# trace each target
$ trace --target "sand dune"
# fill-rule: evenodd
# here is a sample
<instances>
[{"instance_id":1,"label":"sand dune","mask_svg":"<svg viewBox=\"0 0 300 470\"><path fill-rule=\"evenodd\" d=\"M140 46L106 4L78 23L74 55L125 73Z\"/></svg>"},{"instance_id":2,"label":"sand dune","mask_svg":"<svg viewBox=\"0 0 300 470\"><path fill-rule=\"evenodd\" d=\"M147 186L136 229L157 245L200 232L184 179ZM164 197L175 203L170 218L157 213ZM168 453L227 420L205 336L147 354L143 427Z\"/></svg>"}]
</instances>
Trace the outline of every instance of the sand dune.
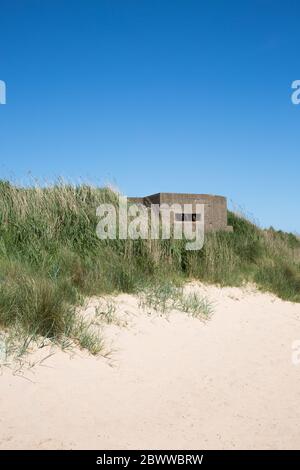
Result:
<instances>
[{"instance_id":1,"label":"sand dune","mask_svg":"<svg viewBox=\"0 0 300 470\"><path fill-rule=\"evenodd\" d=\"M259 293L252 289L223 288L190 284L187 289L202 291L214 302L214 314L208 322L202 322L183 313L175 312L166 317L139 311L137 298L127 295L118 295L117 302L120 325L107 326L104 332L108 349L113 349L109 357L92 357L80 351L67 354L56 349L55 354L39 365L23 371L23 375L14 375L10 369L3 369L0 379L0 449L47 449L72 449L83 448L112 449L247 449L262 448L267 449L300 448L300 367L292 363L292 342L300 338L300 305L282 301L271 295ZM98 300L91 300L86 314L91 314ZM32 361L37 354L46 356L48 352L45 348L32 355Z\"/></svg>"}]
</instances>

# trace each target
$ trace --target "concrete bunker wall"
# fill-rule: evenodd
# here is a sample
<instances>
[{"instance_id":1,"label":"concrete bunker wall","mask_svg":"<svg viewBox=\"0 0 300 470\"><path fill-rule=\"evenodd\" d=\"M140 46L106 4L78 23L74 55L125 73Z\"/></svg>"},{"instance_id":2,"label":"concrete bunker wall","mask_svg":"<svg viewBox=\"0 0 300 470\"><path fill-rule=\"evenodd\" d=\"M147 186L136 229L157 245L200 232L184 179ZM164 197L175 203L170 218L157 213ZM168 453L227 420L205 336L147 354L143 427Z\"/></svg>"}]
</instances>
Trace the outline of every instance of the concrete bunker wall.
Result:
<instances>
[{"instance_id":1,"label":"concrete bunker wall","mask_svg":"<svg viewBox=\"0 0 300 470\"><path fill-rule=\"evenodd\" d=\"M141 198L129 198L129 202L142 203L147 206L154 204L161 204L165 203L170 205L174 204L178 204L182 206L182 213L184 209L183 204L191 204L194 206L197 204L204 204L204 215L205 231L212 231L223 230L230 231L233 229L227 226L227 199L222 196L209 195L205 194L175 193L158 193Z\"/></svg>"}]
</instances>

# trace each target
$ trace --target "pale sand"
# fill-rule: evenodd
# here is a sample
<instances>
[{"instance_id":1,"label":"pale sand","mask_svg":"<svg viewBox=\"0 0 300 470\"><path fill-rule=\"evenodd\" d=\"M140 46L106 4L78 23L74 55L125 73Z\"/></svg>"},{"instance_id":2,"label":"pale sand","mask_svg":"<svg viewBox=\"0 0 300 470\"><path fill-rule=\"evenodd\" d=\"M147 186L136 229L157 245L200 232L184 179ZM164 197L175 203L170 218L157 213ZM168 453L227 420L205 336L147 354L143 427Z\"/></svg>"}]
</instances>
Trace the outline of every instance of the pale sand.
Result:
<instances>
[{"instance_id":1,"label":"pale sand","mask_svg":"<svg viewBox=\"0 0 300 470\"><path fill-rule=\"evenodd\" d=\"M269 294L263 294L247 289L207 287L201 286L188 289L199 289L215 302L215 311L210 321L204 323L185 314L175 313L167 318L139 312L137 300L133 296L123 295L118 297L119 310L128 327L108 327L104 335L111 340L115 349L110 359L101 357L95 358L81 352L72 355L58 351L44 363L25 373L25 377L15 376L6 368L0 377L0 448L47 449L75 449L79 448L116 449L267 449L300 448L300 367L292 364L292 342L300 337L300 305L282 301ZM91 311L96 300L89 305ZM46 350L38 351L45 355Z\"/></svg>"}]
</instances>

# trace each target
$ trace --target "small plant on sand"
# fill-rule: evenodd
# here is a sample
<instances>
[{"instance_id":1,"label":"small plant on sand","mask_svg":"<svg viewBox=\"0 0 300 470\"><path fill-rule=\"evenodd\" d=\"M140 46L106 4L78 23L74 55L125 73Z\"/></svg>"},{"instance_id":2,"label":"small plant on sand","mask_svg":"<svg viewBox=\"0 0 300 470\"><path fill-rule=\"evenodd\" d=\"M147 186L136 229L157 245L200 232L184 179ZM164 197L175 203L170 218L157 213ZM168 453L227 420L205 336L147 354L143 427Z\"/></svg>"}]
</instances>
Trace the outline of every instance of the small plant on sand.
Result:
<instances>
[{"instance_id":1,"label":"small plant on sand","mask_svg":"<svg viewBox=\"0 0 300 470\"><path fill-rule=\"evenodd\" d=\"M196 292L188 294L183 294L179 300L179 309L185 312L190 314L194 317L209 318L209 317L213 311L212 305L207 298L201 296Z\"/></svg>"},{"instance_id":2,"label":"small plant on sand","mask_svg":"<svg viewBox=\"0 0 300 470\"><path fill-rule=\"evenodd\" d=\"M140 297L140 306L144 308L147 307L152 309L163 313L168 312L174 308L175 303L178 299L180 288L176 287L171 283L161 283L152 285L140 291L139 295Z\"/></svg>"},{"instance_id":3,"label":"small plant on sand","mask_svg":"<svg viewBox=\"0 0 300 470\"><path fill-rule=\"evenodd\" d=\"M84 319L82 317L78 317L72 326L72 335L81 348L86 349L93 355L97 355L104 349L104 344L102 339L99 334L94 328L92 322L88 322Z\"/></svg>"},{"instance_id":4,"label":"small plant on sand","mask_svg":"<svg viewBox=\"0 0 300 470\"><path fill-rule=\"evenodd\" d=\"M117 323L116 314L116 306L113 300L109 299L104 299L104 302L100 303L102 304L96 307L96 318L108 324Z\"/></svg>"},{"instance_id":5,"label":"small plant on sand","mask_svg":"<svg viewBox=\"0 0 300 470\"><path fill-rule=\"evenodd\" d=\"M171 283L163 283L151 286L140 292L140 306L143 308L150 308L158 312L167 313L173 310L177 310L185 312L195 317L202 318L208 318L212 311L212 307L209 301L204 297L197 293L185 293L182 287L178 287Z\"/></svg>"}]
</instances>

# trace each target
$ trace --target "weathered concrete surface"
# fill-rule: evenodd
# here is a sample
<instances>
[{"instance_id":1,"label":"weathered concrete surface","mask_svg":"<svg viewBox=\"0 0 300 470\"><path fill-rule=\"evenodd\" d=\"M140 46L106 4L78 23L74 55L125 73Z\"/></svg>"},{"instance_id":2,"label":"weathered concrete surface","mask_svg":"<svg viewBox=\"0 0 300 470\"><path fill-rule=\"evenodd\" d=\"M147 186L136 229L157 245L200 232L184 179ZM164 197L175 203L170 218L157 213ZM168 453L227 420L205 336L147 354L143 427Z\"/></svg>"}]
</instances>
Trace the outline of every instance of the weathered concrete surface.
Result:
<instances>
[{"instance_id":1,"label":"weathered concrete surface","mask_svg":"<svg viewBox=\"0 0 300 470\"><path fill-rule=\"evenodd\" d=\"M143 197L136 197L128 198L129 201L133 203L141 203L147 206L154 204L179 204L182 208L182 214L184 211L184 204L192 204L194 208L196 204L204 204L204 226L206 232L222 230L227 231L232 231L232 227L227 225L227 199L222 196L202 194L178 193L157 193L155 194Z\"/></svg>"}]
</instances>

